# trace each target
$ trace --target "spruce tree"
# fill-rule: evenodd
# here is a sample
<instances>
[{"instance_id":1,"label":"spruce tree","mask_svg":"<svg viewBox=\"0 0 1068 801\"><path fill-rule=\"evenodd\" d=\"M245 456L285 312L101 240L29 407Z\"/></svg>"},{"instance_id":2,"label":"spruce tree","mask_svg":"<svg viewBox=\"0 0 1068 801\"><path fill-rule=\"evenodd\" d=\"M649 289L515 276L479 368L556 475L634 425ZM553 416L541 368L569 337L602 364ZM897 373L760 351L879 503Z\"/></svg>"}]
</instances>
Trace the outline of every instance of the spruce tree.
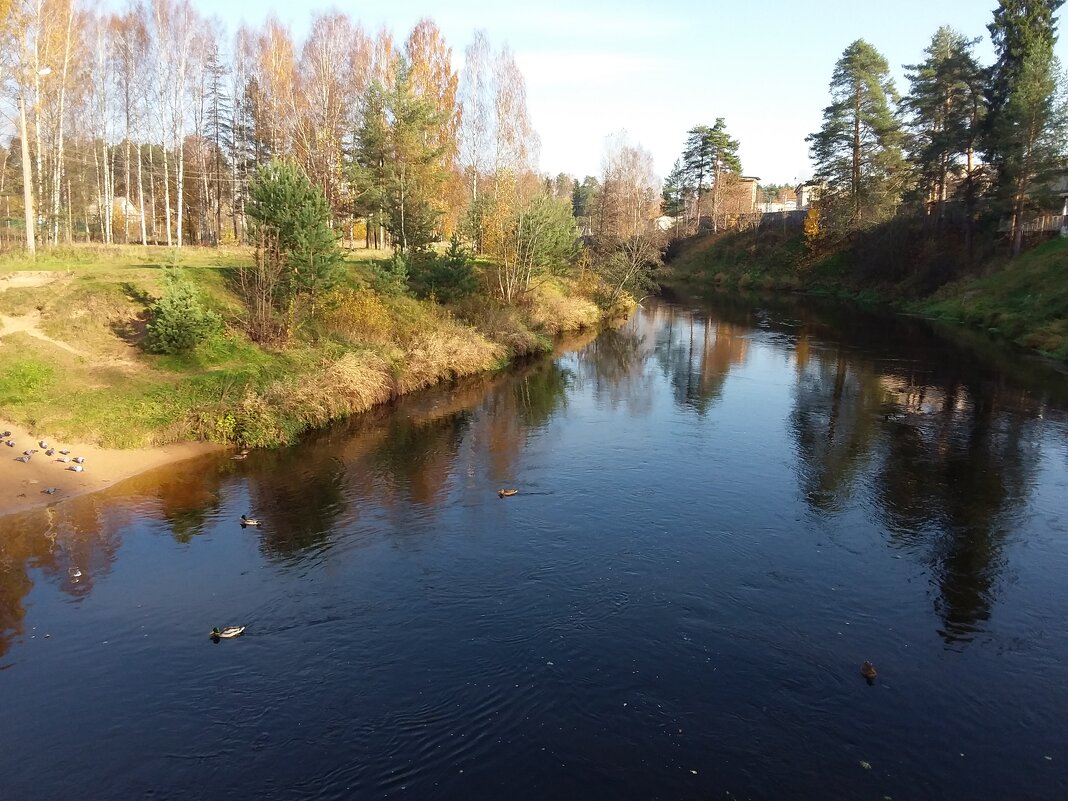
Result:
<instances>
[{"instance_id":1,"label":"spruce tree","mask_svg":"<svg viewBox=\"0 0 1068 801\"><path fill-rule=\"evenodd\" d=\"M822 129L807 137L816 169L815 177L825 184L820 201L825 222L832 227L848 228L883 219L891 214L900 199L903 177L901 150L902 132L892 106L898 98L884 57L864 40L857 40L846 49L836 65L830 85L832 103L824 109Z\"/></svg>"},{"instance_id":2,"label":"spruce tree","mask_svg":"<svg viewBox=\"0 0 1068 801\"><path fill-rule=\"evenodd\" d=\"M1021 250L1024 216L1028 210L1048 202L1044 188L1051 174L1058 166L1064 149L1066 134L1065 106L1059 92L1060 67L1052 51L1057 40L1054 16L1064 0L1000 0L989 28L997 58L992 68L988 92L989 112L985 147L987 159L997 172L993 198L1010 219L1014 256Z\"/></svg>"}]
</instances>

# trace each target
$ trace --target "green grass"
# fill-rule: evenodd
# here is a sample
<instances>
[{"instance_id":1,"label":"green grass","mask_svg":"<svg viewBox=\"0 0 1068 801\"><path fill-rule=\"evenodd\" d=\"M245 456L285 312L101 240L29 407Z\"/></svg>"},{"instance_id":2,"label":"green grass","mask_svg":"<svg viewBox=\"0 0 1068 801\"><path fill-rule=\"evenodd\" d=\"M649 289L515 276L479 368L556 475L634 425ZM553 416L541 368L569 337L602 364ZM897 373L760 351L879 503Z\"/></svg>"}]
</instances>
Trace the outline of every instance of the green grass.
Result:
<instances>
[{"instance_id":1,"label":"green grass","mask_svg":"<svg viewBox=\"0 0 1068 801\"><path fill-rule=\"evenodd\" d=\"M1068 360L1068 239L1053 239L1000 265L987 275L963 280L945 286L928 299L912 305L915 310L938 318L952 320L981 328L1019 344L1062 360Z\"/></svg>"}]
</instances>

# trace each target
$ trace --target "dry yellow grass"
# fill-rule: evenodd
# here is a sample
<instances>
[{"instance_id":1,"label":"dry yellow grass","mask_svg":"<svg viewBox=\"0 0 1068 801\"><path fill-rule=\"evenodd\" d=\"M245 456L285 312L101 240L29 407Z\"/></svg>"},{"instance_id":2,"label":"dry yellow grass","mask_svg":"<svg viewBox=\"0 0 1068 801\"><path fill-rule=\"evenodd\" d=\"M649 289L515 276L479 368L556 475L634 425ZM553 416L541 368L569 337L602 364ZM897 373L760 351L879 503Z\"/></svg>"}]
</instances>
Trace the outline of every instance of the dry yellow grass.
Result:
<instances>
[{"instance_id":1,"label":"dry yellow grass","mask_svg":"<svg viewBox=\"0 0 1068 801\"><path fill-rule=\"evenodd\" d=\"M485 337L468 327L453 323L446 323L416 338L405 351L402 370L397 378L397 393L402 394L426 387L444 378L452 379L493 369L504 362L508 352L504 346L491 342Z\"/></svg>"},{"instance_id":2,"label":"dry yellow grass","mask_svg":"<svg viewBox=\"0 0 1068 801\"><path fill-rule=\"evenodd\" d=\"M553 283L546 283L536 287L531 293L526 311L530 324L553 336L596 326L601 322L601 311L593 302L581 296L565 293L561 287Z\"/></svg>"}]
</instances>

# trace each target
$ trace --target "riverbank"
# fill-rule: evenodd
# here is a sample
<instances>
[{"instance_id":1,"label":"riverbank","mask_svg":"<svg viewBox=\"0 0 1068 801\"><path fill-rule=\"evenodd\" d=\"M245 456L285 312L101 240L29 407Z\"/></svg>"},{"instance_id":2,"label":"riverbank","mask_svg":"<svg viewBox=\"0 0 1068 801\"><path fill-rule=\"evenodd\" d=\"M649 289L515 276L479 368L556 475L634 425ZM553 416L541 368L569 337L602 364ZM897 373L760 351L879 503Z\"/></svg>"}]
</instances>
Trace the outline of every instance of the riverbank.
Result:
<instances>
[{"instance_id":1,"label":"riverbank","mask_svg":"<svg viewBox=\"0 0 1068 801\"><path fill-rule=\"evenodd\" d=\"M221 444L201 442L180 443L157 447L120 450L100 447L89 443L49 438L44 441L56 451L51 457L39 446L45 435L0 419L0 430L11 432L7 439L15 443L13 447L0 445L0 517L41 507L108 488L123 480L153 469L223 449ZM26 451L35 449L28 462L17 461ZM79 472L70 469L75 463L74 458L84 459ZM60 455L59 450L69 450L68 456Z\"/></svg>"},{"instance_id":2,"label":"riverbank","mask_svg":"<svg viewBox=\"0 0 1068 801\"><path fill-rule=\"evenodd\" d=\"M808 293L888 306L901 311L968 326L1062 362L1068 362L1068 239L1048 239L1011 260L991 239L978 238L972 263L966 261L958 240L932 238L902 224L889 224L853 238L831 252L813 252L807 249L800 231L758 229L698 238L677 243L662 281L676 286Z\"/></svg>"},{"instance_id":3,"label":"riverbank","mask_svg":"<svg viewBox=\"0 0 1068 801\"><path fill-rule=\"evenodd\" d=\"M234 268L250 262L248 249L187 248L179 252L137 247L84 247L45 252L32 262L15 257L0 262L0 418L20 435L0 478L22 508L52 501L31 480L58 487L66 494L94 490L144 469L225 445L269 447L291 442L302 433L437 383L500 369L518 358L550 351L556 337L601 326L607 315L591 299L590 289L567 279L546 280L532 290L521 305L507 306L483 291L448 306L414 297L384 274L387 253L361 250L347 255L344 281L320 301L321 309L282 347L264 347L248 339L242 326L243 306L232 290ZM153 300L160 294L165 267L180 265L206 305L222 319L223 327L189 353L176 356L152 355L140 347ZM87 455L93 447L95 470L69 474L35 455L28 466L13 459L40 438L75 445Z\"/></svg>"}]
</instances>

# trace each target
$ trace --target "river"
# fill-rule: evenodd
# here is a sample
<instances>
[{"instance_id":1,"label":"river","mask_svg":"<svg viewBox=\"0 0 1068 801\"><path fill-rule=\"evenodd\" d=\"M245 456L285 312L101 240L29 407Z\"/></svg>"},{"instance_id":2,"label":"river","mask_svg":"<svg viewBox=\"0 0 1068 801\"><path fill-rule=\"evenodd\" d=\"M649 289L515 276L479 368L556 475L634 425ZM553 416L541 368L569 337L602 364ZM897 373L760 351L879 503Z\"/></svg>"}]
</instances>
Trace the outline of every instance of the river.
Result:
<instances>
[{"instance_id":1,"label":"river","mask_svg":"<svg viewBox=\"0 0 1068 801\"><path fill-rule=\"evenodd\" d=\"M140 476L107 491L0 521L0 790L3 799L750 799L1068 799L1068 376L1037 360L915 320L800 301L649 301L622 328L563 344L556 355L419 395L308 437L301 444L235 461L216 454ZM212 626L246 625L244 637L212 643ZM859 673L865 659L879 672L872 686ZM239 526L243 512L263 521L259 529Z\"/></svg>"}]
</instances>

